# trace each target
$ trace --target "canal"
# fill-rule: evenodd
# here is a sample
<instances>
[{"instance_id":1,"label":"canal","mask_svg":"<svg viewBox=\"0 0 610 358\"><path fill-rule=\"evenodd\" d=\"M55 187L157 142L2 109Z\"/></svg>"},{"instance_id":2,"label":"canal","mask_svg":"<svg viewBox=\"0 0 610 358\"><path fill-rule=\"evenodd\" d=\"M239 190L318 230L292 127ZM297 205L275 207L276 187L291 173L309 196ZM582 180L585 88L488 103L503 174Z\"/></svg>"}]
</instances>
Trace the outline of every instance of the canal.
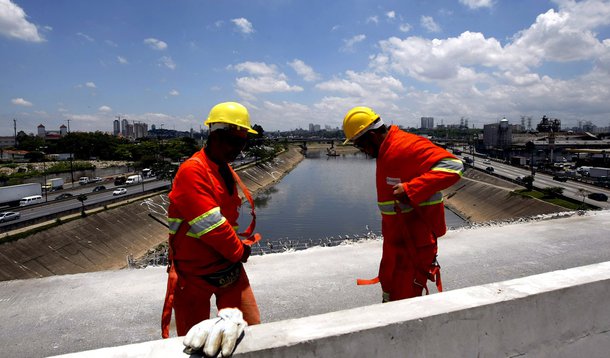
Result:
<instances>
[{"instance_id":1,"label":"canal","mask_svg":"<svg viewBox=\"0 0 610 358\"><path fill-rule=\"evenodd\" d=\"M285 246L297 242L309 246L347 238L361 237L368 233L381 234L381 216L376 204L375 173L375 161L359 153L328 157L325 152L309 151L305 159L300 163L277 184L258 194L255 200L257 219L256 232L262 233L264 246L276 241ZM467 224L464 220L446 208L447 227L457 227ZM250 222L249 205L244 205L241 210L239 224L244 230Z\"/></svg>"}]
</instances>

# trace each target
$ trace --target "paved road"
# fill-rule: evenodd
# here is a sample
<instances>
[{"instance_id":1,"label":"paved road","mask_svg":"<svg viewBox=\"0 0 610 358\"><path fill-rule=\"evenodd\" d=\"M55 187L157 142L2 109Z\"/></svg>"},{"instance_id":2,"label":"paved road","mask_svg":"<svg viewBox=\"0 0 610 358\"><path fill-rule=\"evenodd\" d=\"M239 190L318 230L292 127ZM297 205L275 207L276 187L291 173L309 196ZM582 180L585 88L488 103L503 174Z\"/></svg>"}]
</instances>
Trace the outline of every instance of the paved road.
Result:
<instances>
[{"instance_id":1,"label":"paved road","mask_svg":"<svg viewBox=\"0 0 610 358\"><path fill-rule=\"evenodd\" d=\"M165 287L165 273L163 268L150 268L142 270L126 270L51 277L40 279L0 282L0 319L3 329L0 342L3 357L39 357L151 340L160 338L159 320ZM444 289L449 290L601 262L610 261L610 210L581 216L474 229L461 229L450 232L440 240L440 261L443 266ZM379 286L355 286L356 277L369 278L375 276L381 249L380 240L329 248L315 248L303 251L252 257L246 266L265 322L294 318L372 304L380 301Z\"/></svg>"}]
</instances>

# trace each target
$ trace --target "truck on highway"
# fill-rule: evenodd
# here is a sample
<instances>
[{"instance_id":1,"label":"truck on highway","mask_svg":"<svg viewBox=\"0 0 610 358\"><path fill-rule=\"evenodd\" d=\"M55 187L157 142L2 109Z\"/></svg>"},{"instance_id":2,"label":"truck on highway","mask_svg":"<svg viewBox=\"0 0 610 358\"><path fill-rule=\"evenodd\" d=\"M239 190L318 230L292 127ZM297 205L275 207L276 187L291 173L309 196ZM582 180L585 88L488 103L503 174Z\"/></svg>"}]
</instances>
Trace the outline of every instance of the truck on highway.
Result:
<instances>
[{"instance_id":1,"label":"truck on highway","mask_svg":"<svg viewBox=\"0 0 610 358\"><path fill-rule=\"evenodd\" d=\"M610 178L610 168L596 167L590 167L588 170L588 176L592 178Z\"/></svg>"},{"instance_id":2,"label":"truck on highway","mask_svg":"<svg viewBox=\"0 0 610 358\"><path fill-rule=\"evenodd\" d=\"M128 185L137 184L141 182L142 182L142 176L140 175L130 175L132 176L128 176L126 181L125 184Z\"/></svg>"},{"instance_id":3,"label":"truck on highway","mask_svg":"<svg viewBox=\"0 0 610 358\"><path fill-rule=\"evenodd\" d=\"M30 183L24 184L0 187L0 205L18 206L20 201L22 198L42 194L41 187L40 183Z\"/></svg>"},{"instance_id":4,"label":"truck on highway","mask_svg":"<svg viewBox=\"0 0 610 358\"><path fill-rule=\"evenodd\" d=\"M48 180L47 180L45 185L41 187L43 191L53 191L63 189L64 182L63 178L53 178Z\"/></svg>"}]
</instances>

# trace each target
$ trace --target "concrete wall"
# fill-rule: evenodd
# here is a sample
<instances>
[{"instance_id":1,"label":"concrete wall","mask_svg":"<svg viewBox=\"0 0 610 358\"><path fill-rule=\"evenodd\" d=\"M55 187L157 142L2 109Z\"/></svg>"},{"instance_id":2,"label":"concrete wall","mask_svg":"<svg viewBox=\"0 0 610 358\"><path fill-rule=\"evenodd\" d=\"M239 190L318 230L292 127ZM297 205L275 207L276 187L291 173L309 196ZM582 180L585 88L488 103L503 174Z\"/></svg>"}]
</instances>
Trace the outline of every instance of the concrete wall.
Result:
<instances>
[{"instance_id":1,"label":"concrete wall","mask_svg":"<svg viewBox=\"0 0 610 358\"><path fill-rule=\"evenodd\" d=\"M597 264L558 271L497 283L460 289L418 298L260 325L247 328L245 337L236 350L235 356L242 357L517 357L607 357L610 350L610 310L607 303L610 292L610 261ZM170 339L69 354L61 357L185 357L180 337Z\"/></svg>"}]
</instances>

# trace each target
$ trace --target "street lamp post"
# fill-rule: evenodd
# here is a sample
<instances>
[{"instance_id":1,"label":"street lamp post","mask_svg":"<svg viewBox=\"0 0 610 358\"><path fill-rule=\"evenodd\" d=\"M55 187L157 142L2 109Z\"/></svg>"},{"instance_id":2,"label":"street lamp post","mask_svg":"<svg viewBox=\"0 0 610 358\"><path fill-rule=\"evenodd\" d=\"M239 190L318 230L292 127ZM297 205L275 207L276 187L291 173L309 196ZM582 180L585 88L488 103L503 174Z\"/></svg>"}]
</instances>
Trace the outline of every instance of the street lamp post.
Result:
<instances>
[{"instance_id":1,"label":"street lamp post","mask_svg":"<svg viewBox=\"0 0 610 358\"><path fill-rule=\"evenodd\" d=\"M48 189L50 189L45 186L47 186L46 173L46 156L45 151L47 147L43 146L44 147L39 147L39 151L42 153L43 171L43 183L42 187L44 191L45 195L45 202L49 201L48 200Z\"/></svg>"}]
</instances>

